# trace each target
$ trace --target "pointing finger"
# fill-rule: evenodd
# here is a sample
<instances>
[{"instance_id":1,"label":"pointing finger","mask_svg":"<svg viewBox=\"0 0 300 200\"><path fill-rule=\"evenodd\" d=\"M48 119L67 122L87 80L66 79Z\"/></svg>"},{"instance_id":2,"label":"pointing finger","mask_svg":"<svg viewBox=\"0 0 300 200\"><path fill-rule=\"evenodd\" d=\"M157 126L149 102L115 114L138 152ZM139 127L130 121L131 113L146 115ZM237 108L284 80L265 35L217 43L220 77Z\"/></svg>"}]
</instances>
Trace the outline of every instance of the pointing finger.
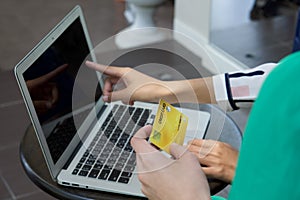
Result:
<instances>
[{"instance_id":1,"label":"pointing finger","mask_svg":"<svg viewBox=\"0 0 300 200\"><path fill-rule=\"evenodd\" d=\"M100 64L89 61L86 61L86 65L91 68L97 71L104 73L106 75L116 77L122 77L123 74L122 69L123 68L118 67L114 67Z\"/></svg>"}]
</instances>

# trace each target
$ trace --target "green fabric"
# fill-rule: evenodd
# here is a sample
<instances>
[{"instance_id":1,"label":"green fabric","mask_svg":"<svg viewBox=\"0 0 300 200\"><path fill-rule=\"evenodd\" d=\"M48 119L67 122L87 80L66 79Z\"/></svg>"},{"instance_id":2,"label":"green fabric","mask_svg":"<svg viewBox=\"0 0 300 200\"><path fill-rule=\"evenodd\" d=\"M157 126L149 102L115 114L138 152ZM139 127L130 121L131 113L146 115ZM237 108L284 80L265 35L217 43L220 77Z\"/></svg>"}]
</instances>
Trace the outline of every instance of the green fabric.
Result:
<instances>
[{"instance_id":1,"label":"green fabric","mask_svg":"<svg viewBox=\"0 0 300 200\"><path fill-rule=\"evenodd\" d=\"M240 154L237 168L231 191L229 197L230 200L258 200L262 199L283 200L300 199L300 53L295 53L283 59L275 69L268 76L252 109L246 129Z\"/></svg>"},{"instance_id":2,"label":"green fabric","mask_svg":"<svg viewBox=\"0 0 300 200\"><path fill-rule=\"evenodd\" d=\"M225 198L217 196L213 196L212 195L211 200L227 200Z\"/></svg>"}]
</instances>

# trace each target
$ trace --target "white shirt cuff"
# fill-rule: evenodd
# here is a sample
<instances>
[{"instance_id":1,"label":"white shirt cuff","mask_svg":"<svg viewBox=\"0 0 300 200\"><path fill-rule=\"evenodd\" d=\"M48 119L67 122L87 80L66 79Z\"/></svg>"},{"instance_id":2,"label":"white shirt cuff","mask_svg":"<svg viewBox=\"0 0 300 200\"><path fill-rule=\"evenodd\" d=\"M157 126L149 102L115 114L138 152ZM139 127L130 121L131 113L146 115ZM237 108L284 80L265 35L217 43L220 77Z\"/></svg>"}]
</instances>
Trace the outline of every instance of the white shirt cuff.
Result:
<instances>
[{"instance_id":1,"label":"white shirt cuff","mask_svg":"<svg viewBox=\"0 0 300 200\"><path fill-rule=\"evenodd\" d=\"M217 103L221 109L226 110L226 111L233 110L228 100L227 90L225 82L225 74L219 74L221 75L216 75L212 77L213 81L213 84L215 96Z\"/></svg>"},{"instance_id":2,"label":"white shirt cuff","mask_svg":"<svg viewBox=\"0 0 300 200\"><path fill-rule=\"evenodd\" d=\"M223 110L230 111L236 109L240 107L250 107L255 99L256 99L262 85L265 79L269 74L272 69L276 67L277 64L273 63L267 63L251 69L223 74L212 76L215 95L216 100L218 104Z\"/></svg>"}]
</instances>

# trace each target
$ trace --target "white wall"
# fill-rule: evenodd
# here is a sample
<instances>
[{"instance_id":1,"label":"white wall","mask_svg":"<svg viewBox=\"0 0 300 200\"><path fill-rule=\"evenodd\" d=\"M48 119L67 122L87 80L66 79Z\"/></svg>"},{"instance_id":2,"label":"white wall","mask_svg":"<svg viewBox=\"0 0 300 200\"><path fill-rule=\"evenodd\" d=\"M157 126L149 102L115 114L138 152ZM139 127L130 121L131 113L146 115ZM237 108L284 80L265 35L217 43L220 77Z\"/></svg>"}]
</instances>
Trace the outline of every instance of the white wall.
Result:
<instances>
[{"instance_id":1,"label":"white wall","mask_svg":"<svg viewBox=\"0 0 300 200\"><path fill-rule=\"evenodd\" d=\"M256 0L212 0L212 10L211 14L212 18L211 23L211 29L214 30L220 30L237 26L250 22L250 20L249 15L252 7L255 1Z\"/></svg>"},{"instance_id":2,"label":"white wall","mask_svg":"<svg viewBox=\"0 0 300 200\"><path fill-rule=\"evenodd\" d=\"M175 0L174 30L183 34L191 38L199 44L197 45L192 45L187 43L180 38L176 38L176 33L175 35L175 39L184 46L203 59L203 65L210 71L215 74L238 70L242 69L247 68L246 66L218 48L211 44L210 40L210 36L212 13L212 0Z\"/></svg>"}]
</instances>

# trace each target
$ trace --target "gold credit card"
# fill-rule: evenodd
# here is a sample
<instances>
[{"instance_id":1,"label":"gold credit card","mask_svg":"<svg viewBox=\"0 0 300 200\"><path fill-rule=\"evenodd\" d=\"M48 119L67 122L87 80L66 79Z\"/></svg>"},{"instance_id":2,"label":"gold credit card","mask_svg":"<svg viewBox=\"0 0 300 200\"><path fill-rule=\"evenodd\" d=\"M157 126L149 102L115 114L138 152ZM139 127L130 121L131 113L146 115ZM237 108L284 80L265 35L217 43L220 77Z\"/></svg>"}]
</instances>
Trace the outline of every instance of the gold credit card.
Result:
<instances>
[{"instance_id":1,"label":"gold credit card","mask_svg":"<svg viewBox=\"0 0 300 200\"><path fill-rule=\"evenodd\" d=\"M167 102L161 99L158 108L153 126L153 128L149 139L152 144L168 153L170 153L169 148L170 144L175 143L182 145L184 141L187 126L188 122L188 117L179 111L174 107Z\"/></svg>"}]
</instances>

